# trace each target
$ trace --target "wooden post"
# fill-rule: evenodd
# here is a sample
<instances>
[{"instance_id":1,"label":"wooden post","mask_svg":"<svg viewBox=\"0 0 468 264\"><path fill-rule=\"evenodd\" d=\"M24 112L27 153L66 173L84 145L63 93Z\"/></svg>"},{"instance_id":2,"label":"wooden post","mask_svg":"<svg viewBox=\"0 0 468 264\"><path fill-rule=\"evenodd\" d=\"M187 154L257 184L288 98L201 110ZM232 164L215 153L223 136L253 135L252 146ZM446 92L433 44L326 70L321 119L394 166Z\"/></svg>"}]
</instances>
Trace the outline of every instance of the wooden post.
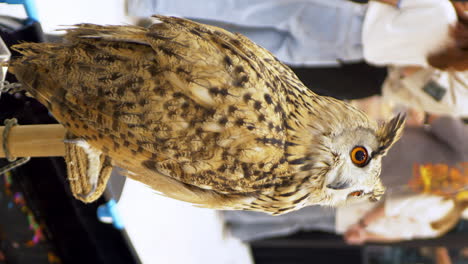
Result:
<instances>
[{"instance_id":1,"label":"wooden post","mask_svg":"<svg viewBox=\"0 0 468 264\"><path fill-rule=\"evenodd\" d=\"M14 157L39 157L62 156L65 154L65 149L63 141L65 134L65 129L62 125L56 124L50 125L18 125L11 128L8 138L8 145L10 153ZM3 134L4 126L0 126L0 142L4 139L1 138ZM5 154L0 144L0 157L5 157Z\"/></svg>"}]
</instances>

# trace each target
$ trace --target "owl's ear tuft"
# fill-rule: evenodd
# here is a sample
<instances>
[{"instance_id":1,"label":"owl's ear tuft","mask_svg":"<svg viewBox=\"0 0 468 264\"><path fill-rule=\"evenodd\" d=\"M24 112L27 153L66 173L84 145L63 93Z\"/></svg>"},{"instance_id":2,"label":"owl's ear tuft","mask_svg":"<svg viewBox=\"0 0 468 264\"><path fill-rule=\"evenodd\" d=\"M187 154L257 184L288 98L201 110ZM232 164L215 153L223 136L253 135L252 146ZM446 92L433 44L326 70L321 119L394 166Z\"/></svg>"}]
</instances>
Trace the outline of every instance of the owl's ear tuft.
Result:
<instances>
[{"instance_id":1,"label":"owl's ear tuft","mask_svg":"<svg viewBox=\"0 0 468 264\"><path fill-rule=\"evenodd\" d=\"M378 155L382 155L382 156L386 155L391 146L397 141L399 140L403 132L406 116L405 114L399 114L389 121L380 126L377 132L377 138L379 142L379 146L378 150L374 151L373 156Z\"/></svg>"}]
</instances>

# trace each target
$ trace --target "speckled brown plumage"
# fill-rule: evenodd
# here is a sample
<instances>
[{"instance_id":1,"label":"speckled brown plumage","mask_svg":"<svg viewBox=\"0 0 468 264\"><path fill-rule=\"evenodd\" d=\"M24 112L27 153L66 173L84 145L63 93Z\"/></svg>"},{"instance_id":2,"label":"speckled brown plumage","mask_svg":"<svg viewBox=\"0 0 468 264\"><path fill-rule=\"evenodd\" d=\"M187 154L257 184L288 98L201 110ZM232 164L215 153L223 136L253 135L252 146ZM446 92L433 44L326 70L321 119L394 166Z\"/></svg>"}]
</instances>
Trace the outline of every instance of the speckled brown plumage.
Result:
<instances>
[{"instance_id":1,"label":"speckled brown plumage","mask_svg":"<svg viewBox=\"0 0 468 264\"><path fill-rule=\"evenodd\" d=\"M104 26L81 24L67 30L65 44L42 44L24 43L14 47L25 56L12 61L10 69L32 95L49 108L55 117L74 135L82 139L111 159L114 164L127 170L129 176L146 184L170 197L211 208L256 210L277 214L288 212L310 204L326 204L329 198L324 190L325 173L336 157L327 147L327 138L344 131L359 128L375 131L388 144L380 150L384 153L398 137L402 119L393 120L394 126L378 126L361 112L342 102L326 97L319 97L304 86L290 70L267 51L241 35L178 18L157 16L162 21L147 28L132 26ZM377 176L372 184L376 187L372 196L379 196L383 190Z\"/></svg>"}]
</instances>

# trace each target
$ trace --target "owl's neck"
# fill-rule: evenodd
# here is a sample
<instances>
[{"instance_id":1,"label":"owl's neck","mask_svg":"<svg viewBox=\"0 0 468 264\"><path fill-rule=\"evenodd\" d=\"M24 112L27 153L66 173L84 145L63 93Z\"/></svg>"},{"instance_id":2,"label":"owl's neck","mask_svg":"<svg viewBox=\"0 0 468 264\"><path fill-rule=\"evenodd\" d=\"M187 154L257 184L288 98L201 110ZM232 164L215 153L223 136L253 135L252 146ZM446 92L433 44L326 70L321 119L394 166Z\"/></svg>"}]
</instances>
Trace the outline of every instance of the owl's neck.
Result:
<instances>
[{"instance_id":1,"label":"owl's neck","mask_svg":"<svg viewBox=\"0 0 468 264\"><path fill-rule=\"evenodd\" d=\"M309 186L305 185L304 188L323 188L323 178L319 178L326 173L336 157L334 153L330 150L331 142L333 136L348 130L353 127L358 126L368 127L368 118L360 111L342 101L329 97L319 96L307 89L294 89L295 93L301 92L301 94L293 94L289 92L290 100L294 102L290 107L287 122L288 126L287 135L287 139L288 145L286 150L289 164L296 177L300 181L307 178L314 178L318 179L314 181L309 181Z\"/></svg>"}]
</instances>

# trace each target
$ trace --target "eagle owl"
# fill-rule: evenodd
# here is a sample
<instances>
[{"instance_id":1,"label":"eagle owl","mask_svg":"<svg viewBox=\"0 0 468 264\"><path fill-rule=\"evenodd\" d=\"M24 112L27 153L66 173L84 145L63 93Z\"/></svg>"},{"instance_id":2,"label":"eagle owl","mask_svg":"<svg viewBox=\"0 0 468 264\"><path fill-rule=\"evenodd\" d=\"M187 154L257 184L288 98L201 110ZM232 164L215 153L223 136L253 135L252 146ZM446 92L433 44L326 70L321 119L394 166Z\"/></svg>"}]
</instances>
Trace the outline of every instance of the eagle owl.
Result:
<instances>
[{"instance_id":1,"label":"eagle owl","mask_svg":"<svg viewBox=\"0 0 468 264\"><path fill-rule=\"evenodd\" d=\"M405 117L399 116L379 126L360 111L341 101L316 95L304 86L291 70L267 51L240 34L233 34L222 29L174 17L156 16L160 21L147 28L132 26L102 26L90 24L80 24L66 30L64 43L54 44L23 43L13 47L23 55L10 61L10 69L29 93L47 107L59 122L65 126L71 136L66 142L76 147L85 156L85 162L72 162L88 165L77 172L86 174L93 183L105 183L111 170L104 169L114 165L123 168L128 176L149 186L164 195L204 207L223 209L263 211L274 215L286 213L313 204L336 206L351 199L378 199L385 190L379 178L382 157L400 136Z\"/></svg>"}]
</instances>

